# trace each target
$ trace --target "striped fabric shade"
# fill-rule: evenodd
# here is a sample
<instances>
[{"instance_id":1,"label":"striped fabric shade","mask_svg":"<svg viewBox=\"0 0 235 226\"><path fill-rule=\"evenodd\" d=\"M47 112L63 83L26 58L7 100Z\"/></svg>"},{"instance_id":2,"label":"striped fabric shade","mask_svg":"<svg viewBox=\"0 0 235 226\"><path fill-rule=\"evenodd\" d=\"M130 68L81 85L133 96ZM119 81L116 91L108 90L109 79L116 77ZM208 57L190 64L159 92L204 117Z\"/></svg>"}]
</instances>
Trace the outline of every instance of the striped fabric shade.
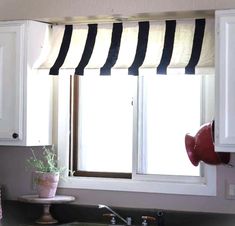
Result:
<instances>
[{"instance_id":1,"label":"striped fabric shade","mask_svg":"<svg viewBox=\"0 0 235 226\"><path fill-rule=\"evenodd\" d=\"M98 24L78 25L56 25L51 28L50 35L50 50L45 58L40 65L40 68L45 68L50 69L50 74L58 76L60 68L73 69L75 75L83 75L87 69L100 69L100 75L110 75L113 69L127 69L129 74L134 75L138 75L141 69L153 69L156 74L167 74L170 69L180 69L187 74L194 74L200 71L200 73L205 69L213 69L214 65L214 20L210 18L208 19L175 20L159 21L129 22L123 23Z\"/></svg>"}]
</instances>

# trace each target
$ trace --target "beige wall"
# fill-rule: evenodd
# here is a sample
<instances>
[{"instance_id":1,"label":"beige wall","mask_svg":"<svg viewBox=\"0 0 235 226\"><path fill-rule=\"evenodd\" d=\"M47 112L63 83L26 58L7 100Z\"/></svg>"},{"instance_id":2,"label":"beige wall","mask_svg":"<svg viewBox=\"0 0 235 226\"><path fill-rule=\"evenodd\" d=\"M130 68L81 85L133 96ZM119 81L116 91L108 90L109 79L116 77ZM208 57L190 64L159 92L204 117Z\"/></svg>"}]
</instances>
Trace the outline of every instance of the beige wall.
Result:
<instances>
[{"instance_id":1,"label":"beige wall","mask_svg":"<svg viewBox=\"0 0 235 226\"><path fill-rule=\"evenodd\" d=\"M49 0L0 0L0 20L29 19L55 18L62 17L68 20L72 19L74 17L85 17L94 18L98 16L117 16L121 15L126 16L131 16L141 14L156 14L170 12L169 16L175 16L176 12L223 9L235 8L235 0Z\"/></svg>"},{"instance_id":2,"label":"beige wall","mask_svg":"<svg viewBox=\"0 0 235 226\"><path fill-rule=\"evenodd\" d=\"M101 203L113 206L137 208L165 209L170 210L178 210L191 211L208 212L235 213L235 200L226 199L226 182L235 184L234 168L230 168L222 165L217 167L217 196L212 197L202 196L180 195L153 194L149 193L123 192L106 191L86 190L58 189L59 194L73 195L77 198L77 203L81 204L96 205ZM4 187L5 191L3 196L8 199L17 199L18 196L28 194L34 194L35 192L32 185L32 179L30 170L26 168L25 159L32 155L31 154L30 148L20 147L0 147L0 182ZM231 158L231 163L235 165L235 154Z\"/></svg>"},{"instance_id":3,"label":"beige wall","mask_svg":"<svg viewBox=\"0 0 235 226\"><path fill-rule=\"evenodd\" d=\"M47 0L0 0L0 20L31 19L56 18L66 18L68 21L74 17L94 18L100 16L110 17L120 15L127 16L147 13L156 15L167 12L167 16L176 17L175 12L190 11L193 16L193 11L235 8L235 0L138 0ZM235 200L230 200L226 199L226 191L225 186L226 182L235 183L235 179L234 168L230 168L223 166L217 166L217 183L218 189L216 197L206 197L194 196L172 195L136 193L86 190L60 190L60 193L67 194L72 194L77 197L78 203L85 204L93 204L102 203L114 206L167 209L195 211L212 212L220 212L235 213ZM25 159L29 154L29 148L5 147L0 147L0 184L4 185L6 189L5 197L11 199L16 199L20 195L33 193L31 177L31 173L25 169ZM234 163L235 156L233 155L232 163Z\"/></svg>"}]
</instances>

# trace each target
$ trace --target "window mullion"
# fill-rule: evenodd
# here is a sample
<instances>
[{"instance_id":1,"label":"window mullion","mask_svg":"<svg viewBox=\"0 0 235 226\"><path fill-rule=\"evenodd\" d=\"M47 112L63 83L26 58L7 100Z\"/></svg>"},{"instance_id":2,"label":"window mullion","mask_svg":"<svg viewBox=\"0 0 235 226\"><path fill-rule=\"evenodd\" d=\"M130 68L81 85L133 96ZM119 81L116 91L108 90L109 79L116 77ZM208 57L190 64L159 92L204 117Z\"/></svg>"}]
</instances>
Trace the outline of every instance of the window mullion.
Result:
<instances>
[{"instance_id":1,"label":"window mullion","mask_svg":"<svg viewBox=\"0 0 235 226\"><path fill-rule=\"evenodd\" d=\"M144 161L143 163L144 158L142 158L143 153L144 149L144 122L143 117L144 117L143 113L143 109L144 105L143 97L144 87L143 89L144 84L143 83L144 81L142 76L139 76L137 80L137 85L136 94L134 98L133 104L134 114L134 120L133 139L133 179L138 178L138 174L142 172L143 172L144 168Z\"/></svg>"},{"instance_id":2,"label":"window mullion","mask_svg":"<svg viewBox=\"0 0 235 226\"><path fill-rule=\"evenodd\" d=\"M136 81L136 87L135 92L133 96L133 137L132 142L133 140L132 159L132 179L134 179L136 174L137 174L138 168L138 145L139 140L138 137L139 132L138 119L138 100L139 86L138 88L139 82L139 77Z\"/></svg>"}]
</instances>

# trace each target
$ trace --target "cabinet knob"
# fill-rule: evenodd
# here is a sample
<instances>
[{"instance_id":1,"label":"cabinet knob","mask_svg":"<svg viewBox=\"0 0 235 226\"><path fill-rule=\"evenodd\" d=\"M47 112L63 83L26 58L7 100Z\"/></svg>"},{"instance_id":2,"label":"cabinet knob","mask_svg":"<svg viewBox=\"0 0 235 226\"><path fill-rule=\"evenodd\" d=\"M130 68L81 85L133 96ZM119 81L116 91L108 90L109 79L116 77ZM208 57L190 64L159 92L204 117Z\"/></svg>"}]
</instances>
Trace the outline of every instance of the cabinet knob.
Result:
<instances>
[{"instance_id":1,"label":"cabinet knob","mask_svg":"<svg viewBox=\"0 0 235 226\"><path fill-rule=\"evenodd\" d=\"M19 134L18 136L18 133L13 133L12 136L14 139L18 138Z\"/></svg>"}]
</instances>

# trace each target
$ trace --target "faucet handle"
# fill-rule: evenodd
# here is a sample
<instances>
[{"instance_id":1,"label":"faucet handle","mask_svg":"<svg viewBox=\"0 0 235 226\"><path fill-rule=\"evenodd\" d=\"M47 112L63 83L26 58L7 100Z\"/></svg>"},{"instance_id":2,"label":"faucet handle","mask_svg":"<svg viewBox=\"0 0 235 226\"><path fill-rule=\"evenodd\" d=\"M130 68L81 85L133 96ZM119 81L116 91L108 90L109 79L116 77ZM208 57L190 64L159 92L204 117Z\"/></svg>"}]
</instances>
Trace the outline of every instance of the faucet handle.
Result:
<instances>
[{"instance_id":1,"label":"faucet handle","mask_svg":"<svg viewBox=\"0 0 235 226\"><path fill-rule=\"evenodd\" d=\"M131 217L127 217L127 219L126 217L127 225L132 225L132 218Z\"/></svg>"},{"instance_id":2,"label":"faucet handle","mask_svg":"<svg viewBox=\"0 0 235 226\"><path fill-rule=\"evenodd\" d=\"M142 216L141 219L143 220L142 225L143 226L147 226L148 225L148 221L152 221L150 222L156 221L156 218L151 216Z\"/></svg>"},{"instance_id":3,"label":"faucet handle","mask_svg":"<svg viewBox=\"0 0 235 226\"><path fill-rule=\"evenodd\" d=\"M102 215L105 217L111 218L110 223L113 225L117 224L116 223L115 214L110 213L106 213Z\"/></svg>"}]
</instances>

